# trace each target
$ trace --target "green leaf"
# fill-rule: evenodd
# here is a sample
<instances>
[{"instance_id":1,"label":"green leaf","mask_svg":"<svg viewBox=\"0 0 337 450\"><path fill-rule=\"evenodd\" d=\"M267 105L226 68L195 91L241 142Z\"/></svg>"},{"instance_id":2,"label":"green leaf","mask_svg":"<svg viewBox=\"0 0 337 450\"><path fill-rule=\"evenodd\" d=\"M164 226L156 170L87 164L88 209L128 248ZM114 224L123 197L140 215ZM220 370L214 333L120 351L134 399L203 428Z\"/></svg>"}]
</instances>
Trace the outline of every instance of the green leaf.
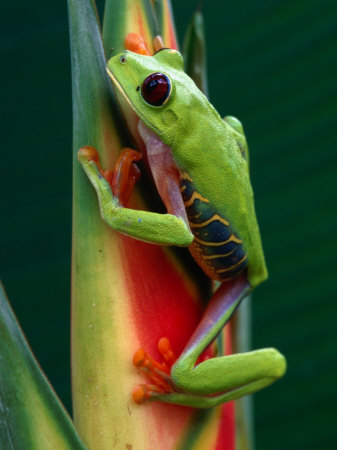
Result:
<instances>
[{"instance_id":1,"label":"green leaf","mask_svg":"<svg viewBox=\"0 0 337 450\"><path fill-rule=\"evenodd\" d=\"M0 369L0 449L27 449L42 450L55 449L59 450L66 449L84 449L70 418L41 370L32 353L9 304L2 285L0 285L0 338L1 346Z\"/></svg>"},{"instance_id":2,"label":"green leaf","mask_svg":"<svg viewBox=\"0 0 337 450\"><path fill-rule=\"evenodd\" d=\"M73 142L75 169L83 176L84 186L89 186L86 179L77 161L77 150L84 145L91 145L99 148L106 148L108 144L104 139L107 133L112 134L115 140L115 147L119 147L119 137L123 128L119 123L117 134L115 120L122 120L114 99L110 82L106 70L106 62L102 44L95 6L92 1L82 1L68 0L72 72L73 116Z\"/></svg>"},{"instance_id":3,"label":"green leaf","mask_svg":"<svg viewBox=\"0 0 337 450\"><path fill-rule=\"evenodd\" d=\"M194 15L188 27L184 40L183 48L185 71L191 77L202 92L208 97L207 69L206 58L206 49L204 25L203 17L200 11L197 11Z\"/></svg>"}]
</instances>

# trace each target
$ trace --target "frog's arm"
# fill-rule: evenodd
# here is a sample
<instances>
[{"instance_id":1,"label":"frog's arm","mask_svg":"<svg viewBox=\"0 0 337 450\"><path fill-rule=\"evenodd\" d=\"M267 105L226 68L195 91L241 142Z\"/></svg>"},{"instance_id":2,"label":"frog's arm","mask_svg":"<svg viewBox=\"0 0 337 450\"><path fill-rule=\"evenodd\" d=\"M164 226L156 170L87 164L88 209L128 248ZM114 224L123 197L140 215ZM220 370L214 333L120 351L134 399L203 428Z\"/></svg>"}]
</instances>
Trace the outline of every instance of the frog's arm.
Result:
<instances>
[{"instance_id":1,"label":"frog's arm","mask_svg":"<svg viewBox=\"0 0 337 450\"><path fill-rule=\"evenodd\" d=\"M92 150L84 147L78 151L78 159L96 191L98 197L101 215L104 221L113 229L127 235L143 241L165 245L187 246L193 241L193 236L184 220L172 214L161 214L124 208L113 194L110 184L100 171L98 163L92 155Z\"/></svg>"}]
</instances>

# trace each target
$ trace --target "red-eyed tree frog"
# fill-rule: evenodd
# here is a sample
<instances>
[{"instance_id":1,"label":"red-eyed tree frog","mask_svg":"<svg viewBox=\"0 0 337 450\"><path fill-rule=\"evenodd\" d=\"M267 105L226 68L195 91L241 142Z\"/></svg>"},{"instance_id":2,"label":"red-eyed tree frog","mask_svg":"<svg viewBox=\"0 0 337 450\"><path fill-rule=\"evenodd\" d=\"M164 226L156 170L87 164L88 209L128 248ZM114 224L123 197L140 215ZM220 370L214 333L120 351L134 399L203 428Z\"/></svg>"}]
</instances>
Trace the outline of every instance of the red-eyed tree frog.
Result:
<instances>
[{"instance_id":1,"label":"red-eyed tree frog","mask_svg":"<svg viewBox=\"0 0 337 450\"><path fill-rule=\"evenodd\" d=\"M284 357L274 348L266 348L246 353L215 357L197 363L199 357L220 332L244 297L268 277L254 207L253 193L249 176L247 144L241 123L233 117L222 118L183 70L183 60L179 51L163 48L151 57L127 51L110 59L107 70L112 82L123 95L139 118L138 129L146 148L146 155L158 191L167 209L167 215L130 209L125 206L139 172L134 162L140 159L140 153L130 149L124 150L114 171L102 172L97 151L91 147L84 147L79 151L78 158L97 193L101 214L104 221L116 231L147 242L163 245L187 246L196 261L209 277L222 283L213 295L201 321L182 353L169 370L155 361L142 349L135 354L134 363L147 371L152 379L152 385L142 384L134 390L133 398L138 404L148 399L200 408L211 407L255 392L269 385L284 374L286 366ZM172 354L168 340L164 338L157 345L165 360L172 362Z\"/></svg>"}]
</instances>

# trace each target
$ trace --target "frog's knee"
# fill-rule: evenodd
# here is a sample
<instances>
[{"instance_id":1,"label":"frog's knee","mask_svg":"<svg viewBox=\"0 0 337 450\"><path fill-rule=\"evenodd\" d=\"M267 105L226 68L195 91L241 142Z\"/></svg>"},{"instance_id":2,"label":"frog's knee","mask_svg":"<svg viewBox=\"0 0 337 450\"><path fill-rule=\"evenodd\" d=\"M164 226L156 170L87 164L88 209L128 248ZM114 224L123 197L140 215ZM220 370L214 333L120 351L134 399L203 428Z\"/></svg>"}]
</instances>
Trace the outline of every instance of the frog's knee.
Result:
<instances>
[{"instance_id":1,"label":"frog's knee","mask_svg":"<svg viewBox=\"0 0 337 450\"><path fill-rule=\"evenodd\" d=\"M244 132L242 124L238 119L233 116L226 116L225 118L224 116L224 121L228 123L235 131L243 136L244 136Z\"/></svg>"},{"instance_id":2,"label":"frog's knee","mask_svg":"<svg viewBox=\"0 0 337 450\"><path fill-rule=\"evenodd\" d=\"M175 385L175 386L184 391L189 390L189 386L191 379L192 375L192 371L191 368L186 366L187 365L178 361L177 363L172 366L171 373L171 377Z\"/></svg>"},{"instance_id":3,"label":"frog's knee","mask_svg":"<svg viewBox=\"0 0 337 450\"><path fill-rule=\"evenodd\" d=\"M280 378L285 374L287 366L286 360L284 356L276 349L275 348L271 348L269 349L268 349L270 353L270 357L273 363L272 375L275 379L279 379Z\"/></svg>"}]
</instances>

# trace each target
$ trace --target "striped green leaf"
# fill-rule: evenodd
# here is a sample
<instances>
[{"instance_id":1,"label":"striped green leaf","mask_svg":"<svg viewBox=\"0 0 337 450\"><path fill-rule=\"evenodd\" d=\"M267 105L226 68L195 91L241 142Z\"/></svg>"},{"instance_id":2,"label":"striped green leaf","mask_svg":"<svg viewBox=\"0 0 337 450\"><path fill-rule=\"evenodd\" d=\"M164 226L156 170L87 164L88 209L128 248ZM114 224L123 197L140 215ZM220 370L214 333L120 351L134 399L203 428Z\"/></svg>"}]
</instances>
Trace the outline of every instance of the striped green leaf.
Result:
<instances>
[{"instance_id":1,"label":"striped green leaf","mask_svg":"<svg viewBox=\"0 0 337 450\"><path fill-rule=\"evenodd\" d=\"M53 390L34 357L7 300L3 287L0 284L0 340L1 346L0 369L0 448L17 450L22 449L47 450L85 449L66 411Z\"/></svg>"}]
</instances>

